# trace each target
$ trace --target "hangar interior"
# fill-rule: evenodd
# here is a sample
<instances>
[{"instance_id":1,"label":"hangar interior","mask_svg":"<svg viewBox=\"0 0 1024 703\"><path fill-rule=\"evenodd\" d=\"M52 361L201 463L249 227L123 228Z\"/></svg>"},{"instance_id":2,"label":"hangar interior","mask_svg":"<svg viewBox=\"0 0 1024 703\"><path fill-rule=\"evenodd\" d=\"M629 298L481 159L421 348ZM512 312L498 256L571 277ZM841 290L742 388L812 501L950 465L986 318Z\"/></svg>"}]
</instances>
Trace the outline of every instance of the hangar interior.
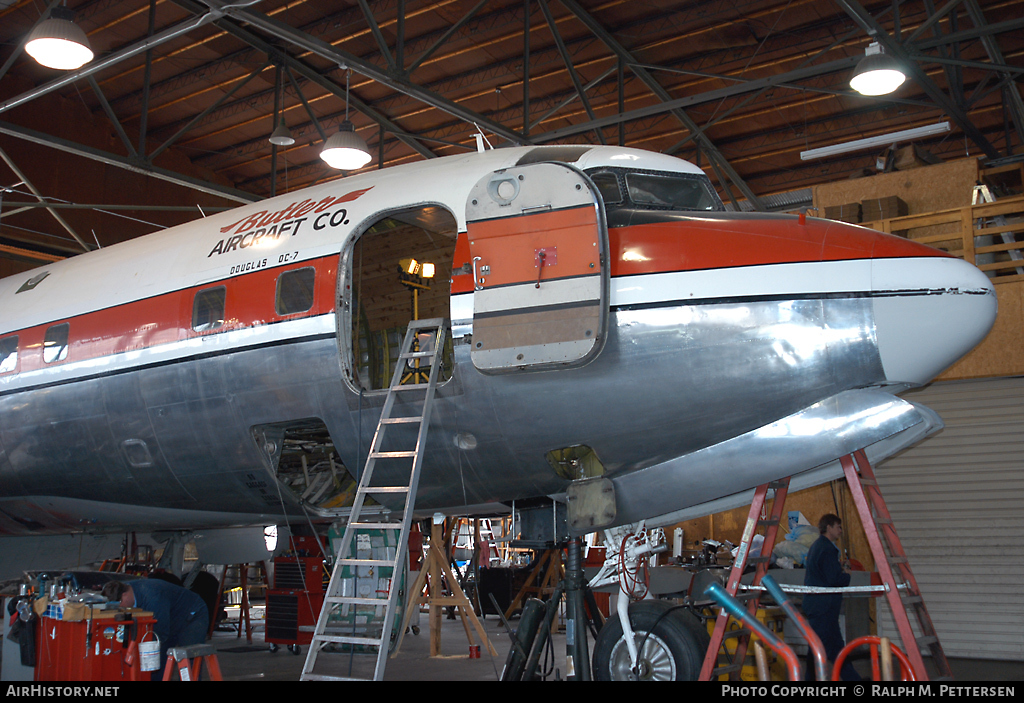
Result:
<instances>
[{"instance_id":1,"label":"hangar interior","mask_svg":"<svg viewBox=\"0 0 1024 703\"><path fill-rule=\"evenodd\" d=\"M885 1L766 0L628 2L624 0L260 0L234 3L217 0L0 0L0 276L27 290L42 285L45 267L276 196L396 166L514 146L611 145L680 157L704 173L729 214L786 214L844 222L933 247L977 266L990 281L999 311L985 340L927 385L901 395L938 413L945 429L877 465L877 477L953 680L1013 681L1024 677L1022 471L1024 416L1024 2L1016 0ZM17 604L22 572L32 572L38 596L58 573L106 568L120 580L159 566L179 577L202 571L215 581L210 604L229 621L210 631L225 680L304 678L304 657L268 656L281 645L306 656L325 586L326 535L354 499L360 466L347 464L326 421L315 416L247 428L260 451L248 480L271 514L288 499L306 508L272 546L239 534L228 541L126 516L119 530L96 531L82 521L56 519L63 506L24 490L7 414L0 422L0 549L17 568L0 576L8 602ZM354 289L343 331L355 413L379 413L407 329L413 319L449 318L460 217L432 202L406 206L397 198L329 263ZM458 581L460 628L440 619L440 604L403 642L407 655L382 671L386 680L495 680L511 645L487 592L508 606L518 592L549 597L567 563L540 572L546 583L528 592L527 575L560 549L550 539L510 541L510 531L560 510L559 501L505 506L512 515L449 515L443 531L422 522L422 538L460 566ZM748 504L664 524L663 551L641 560L640 577L662 602L685 603L695 583L725 582L748 523ZM867 580L879 570L851 488L841 477L789 494L778 544L795 543L827 512L841 516L845 529L840 546ZM91 54L81 68L47 68L29 54L28 40L52 19L65 23L48 31L86 41ZM875 634L905 645L885 598L850 596L843 618L844 635ZM625 637L599 646L614 678L698 678L703 650L664 674L654 646L647 668L631 668ZM0 412L13 413L19 393L2 384L20 374L16 297L0 303ZM885 95L862 95L849 82L867 59L895 61L906 81ZM112 446L82 430L101 456L125 456L129 473L159 463L156 445L140 439ZM355 136L366 152L365 165L343 171L327 165L320 152L337 135ZM586 447L549 460L570 474L599 480L605 469ZM39 677L6 635L1 660L4 682ZM777 609L761 616L802 658L808 642ZM741 679L788 678L785 656L770 652L768 672L758 672L751 652ZM574 624L551 634L560 663L545 678L585 678L559 652ZM407 259L434 264L433 278L402 279L395 271ZM449 333L439 351L440 384L451 378L455 346ZM584 542L588 578L605 562L601 539ZM617 586L588 605L614 625ZM706 648L716 620L704 610L698 632L680 636ZM53 341L48 328L44 352L54 359L82 340ZM481 619L497 655L471 631L467 610ZM124 675L51 670L44 675L64 680ZM474 451L478 437L459 433L454 447ZM64 462L75 447L43 447ZM929 644L928 676L943 675ZM855 668L871 679L871 661L861 654ZM515 608L513 631L527 620Z\"/></svg>"}]
</instances>

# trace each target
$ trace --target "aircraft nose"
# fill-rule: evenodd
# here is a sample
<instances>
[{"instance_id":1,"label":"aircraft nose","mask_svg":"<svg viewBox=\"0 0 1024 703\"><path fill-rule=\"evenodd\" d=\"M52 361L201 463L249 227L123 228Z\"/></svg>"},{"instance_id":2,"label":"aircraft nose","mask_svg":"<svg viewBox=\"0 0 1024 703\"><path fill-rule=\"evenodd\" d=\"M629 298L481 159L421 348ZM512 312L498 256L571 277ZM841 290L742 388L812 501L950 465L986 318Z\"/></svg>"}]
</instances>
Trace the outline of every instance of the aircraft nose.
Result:
<instances>
[{"instance_id":1,"label":"aircraft nose","mask_svg":"<svg viewBox=\"0 0 1024 703\"><path fill-rule=\"evenodd\" d=\"M893 383L925 384L950 366L981 342L992 328L996 317L997 301L992 282L976 267L962 260L948 257L927 256L918 258L873 259L872 264L872 287L877 343L886 379Z\"/></svg>"}]
</instances>

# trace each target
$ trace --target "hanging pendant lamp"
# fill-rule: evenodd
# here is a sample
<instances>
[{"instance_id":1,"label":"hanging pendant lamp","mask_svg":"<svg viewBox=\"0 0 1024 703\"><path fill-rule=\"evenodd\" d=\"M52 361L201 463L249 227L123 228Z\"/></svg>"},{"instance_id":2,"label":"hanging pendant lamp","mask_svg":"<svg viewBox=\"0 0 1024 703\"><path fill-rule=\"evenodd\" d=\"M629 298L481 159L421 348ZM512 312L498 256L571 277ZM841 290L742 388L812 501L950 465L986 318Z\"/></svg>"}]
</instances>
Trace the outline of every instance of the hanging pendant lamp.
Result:
<instances>
[{"instance_id":1,"label":"hanging pendant lamp","mask_svg":"<svg viewBox=\"0 0 1024 703\"><path fill-rule=\"evenodd\" d=\"M331 167L342 170L354 170L365 166L372 158L365 141L355 132L353 124L348 120L349 72L346 76L346 110L345 119L339 127L339 131L327 139L320 153L320 158Z\"/></svg>"},{"instance_id":2,"label":"hanging pendant lamp","mask_svg":"<svg viewBox=\"0 0 1024 703\"><path fill-rule=\"evenodd\" d=\"M907 79L899 63L892 57L884 53L882 47L876 42L872 42L865 50L865 56L858 64L850 81L851 87L863 95L872 96L885 95L893 92Z\"/></svg>"},{"instance_id":3,"label":"hanging pendant lamp","mask_svg":"<svg viewBox=\"0 0 1024 703\"><path fill-rule=\"evenodd\" d=\"M277 146L290 146L294 144L295 140L285 123L284 118L282 117L278 126L273 132L269 138L270 143Z\"/></svg>"},{"instance_id":4,"label":"hanging pendant lamp","mask_svg":"<svg viewBox=\"0 0 1024 703\"><path fill-rule=\"evenodd\" d=\"M85 33L74 21L75 13L57 5L53 9L49 18L39 23L31 32L26 42L25 51L40 64L49 68L64 70L75 70L92 60L94 56Z\"/></svg>"}]
</instances>

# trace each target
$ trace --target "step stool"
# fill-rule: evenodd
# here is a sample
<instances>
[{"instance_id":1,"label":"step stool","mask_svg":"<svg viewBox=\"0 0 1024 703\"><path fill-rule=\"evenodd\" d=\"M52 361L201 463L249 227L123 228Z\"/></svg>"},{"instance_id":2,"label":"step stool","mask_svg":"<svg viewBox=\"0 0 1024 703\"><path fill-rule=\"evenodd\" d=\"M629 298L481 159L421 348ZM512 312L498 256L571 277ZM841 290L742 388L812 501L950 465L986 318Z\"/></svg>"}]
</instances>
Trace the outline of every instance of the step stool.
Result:
<instances>
[{"instance_id":1,"label":"step stool","mask_svg":"<svg viewBox=\"0 0 1024 703\"><path fill-rule=\"evenodd\" d=\"M215 647L208 644L198 644L181 647L174 647L169 649L162 680L170 681L174 662L176 662L179 673L180 680L184 681L199 680L203 661L205 660L212 681L223 681Z\"/></svg>"}]
</instances>

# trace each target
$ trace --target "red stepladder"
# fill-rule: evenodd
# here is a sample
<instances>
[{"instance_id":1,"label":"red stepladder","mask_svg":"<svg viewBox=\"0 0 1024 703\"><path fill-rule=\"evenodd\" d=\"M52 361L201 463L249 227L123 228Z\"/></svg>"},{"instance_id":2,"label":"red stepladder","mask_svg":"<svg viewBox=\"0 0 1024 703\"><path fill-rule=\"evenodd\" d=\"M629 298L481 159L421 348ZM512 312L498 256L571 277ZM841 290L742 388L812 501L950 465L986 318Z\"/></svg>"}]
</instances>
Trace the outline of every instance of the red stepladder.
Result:
<instances>
[{"instance_id":1,"label":"red stepladder","mask_svg":"<svg viewBox=\"0 0 1024 703\"><path fill-rule=\"evenodd\" d=\"M937 679L952 680L952 673L928 612L892 519L881 493L873 469L862 449L840 460L881 580L886 589L885 596L889 605L906 654L919 681L930 680L921 649L928 651L937 672ZM920 635L915 635L911 618L917 622Z\"/></svg>"},{"instance_id":2,"label":"red stepladder","mask_svg":"<svg viewBox=\"0 0 1024 703\"><path fill-rule=\"evenodd\" d=\"M752 584L757 587L767 572L771 554L773 550L782 518L790 481L788 477L756 487L754 496L738 549L725 589L730 596L736 598L741 578L748 564L757 564ZM749 629L728 630L729 614L723 609L719 613L699 678L702 681L716 680L719 676L728 674L731 680L739 680L744 663L751 633ZM756 618L760 598L760 590L752 590L738 597L747 600L747 611ZM758 557L750 557L750 548L757 527L765 527L764 540ZM727 637L737 637L734 654L722 653L727 662L720 665L719 656L724 642ZM763 510L770 491L774 491L771 511L762 519Z\"/></svg>"}]
</instances>

